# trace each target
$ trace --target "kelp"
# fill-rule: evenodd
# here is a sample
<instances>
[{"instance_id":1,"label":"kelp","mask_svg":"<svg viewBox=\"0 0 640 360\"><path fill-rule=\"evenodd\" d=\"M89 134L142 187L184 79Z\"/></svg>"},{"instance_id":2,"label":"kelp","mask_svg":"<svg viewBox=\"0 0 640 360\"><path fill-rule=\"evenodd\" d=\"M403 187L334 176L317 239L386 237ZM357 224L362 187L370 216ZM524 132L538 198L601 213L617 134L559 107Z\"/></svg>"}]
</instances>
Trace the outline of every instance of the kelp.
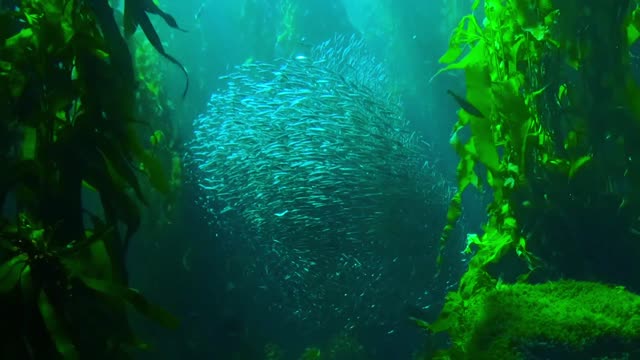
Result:
<instances>
[{"instance_id":1,"label":"kelp","mask_svg":"<svg viewBox=\"0 0 640 360\"><path fill-rule=\"evenodd\" d=\"M466 102L473 105L483 117L474 116L468 112L461 112L450 141L461 158L457 168L459 188L451 203L447 218L448 223L441 238L441 249L445 246L447 238L461 214L461 196L469 185L480 188L484 182L490 186L495 200L489 209L490 221L497 227L485 233L484 239L478 238L474 242L478 244L487 243L495 244L486 256L478 255L473 258L485 265L496 260L496 252L501 253L515 243L522 253L526 254L524 239L518 238L516 221L513 217L510 203L505 196L519 183L525 181L522 172L526 166L527 145L537 136L539 146L544 146L544 132L531 132L538 122L531 97L535 96L535 91L523 96L527 90L523 86L524 78L517 68L522 61L530 61L537 55L535 46L520 52L518 48L524 40L532 41L524 31L517 33L509 23L502 23L512 10L503 7L500 2L487 2L485 9L487 16L483 30L473 15L464 16L451 38L450 49L440 60L445 66L442 71L464 69L467 88ZM460 141L458 134L462 129L469 127L472 137L465 144ZM485 180L480 177L476 172L478 163L487 169ZM465 54L463 48L470 48ZM512 49L508 53L502 49Z\"/></svg>"},{"instance_id":2,"label":"kelp","mask_svg":"<svg viewBox=\"0 0 640 360\"><path fill-rule=\"evenodd\" d=\"M139 121L149 135L148 139L143 139L148 149L143 155L159 161L144 161L139 164L139 170L145 173L148 186L155 188L159 196L149 198L151 205L150 209L163 208L162 212L150 214L159 225L170 223L173 211L182 183L181 139L177 138L176 134L180 133L176 123L171 118L174 107L163 86L164 78L160 71L162 58L155 51L150 43L144 39L137 39L134 52L135 66L139 86L137 95L139 100L138 118L147 120ZM167 173L165 169L171 169Z\"/></svg>"},{"instance_id":3,"label":"kelp","mask_svg":"<svg viewBox=\"0 0 640 360\"><path fill-rule=\"evenodd\" d=\"M186 82L182 97L185 97L189 88L189 77L186 68L176 59L165 51L159 36L155 30L147 14L148 13L157 14L164 20L166 24L175 29L183 31L172 16L164 12L155 4L153 0L128 0L125 2L124 25L125 36L129 37L134 33L138 26L142 29L145 35L156 51L171 62L179 67L185 75Z\"/></svg>"},{"instance_id":4,"label":"kelp","mask_svg":"<svg viewBox=\"0 0 640 360\"><path fill-rule=\"evenodd\" d=\"M441 240L441 254L451 232L462 213L462 194L468 188L489 189L493 198L488 207L488 219L481 234L468 234L466 251L472 257L457 291L449 294L447 303L437 323L420 325L435 332L450 330L455 324L446 321L447 314L465 309L469 303L500 285L494 270L510 253L521 259L527 271L508 277L521 284L537 274L537 281L553 280L565 276L638 284L629 272L608 270L606 260L600 260L605 239L609 251L619 251L617 266L633 266L638 247L634 231L640 211L639 169L633 161L640 156L638 87L630 66L629 49L638 39L638 8L627 1L602 2L594 1L512 1L484 0L484 20L473 14L464 17L451 36L450 49L440 58L444 71L465 71L466 95L455 99L465 111L460 111L450 141L460 158L457 170L459 188L451 202ZM473 358L477 355L458 346L460 339L453 339L457 358ZM471 136L463 141L459 135L464 128L470 130ZM590 272L584 273L584 261L591 261ZM475 1L472 10L481 4Z\"/></svg>"},{"instance_id":5,"label":"kelp","mask_svg":"<svg viewBox=\"0 0 640 360\"><path fill-rule=\"evenodd\" d=\"M23 0L19 7L0 11L0 94L5 100L0 106L3 118L0 158L3 168L0 172L0 205L7 209L0 220L0 301L6 312L0 356L8 358L126 358L128 348L148 348L132 334L127 321L126 303L168 328L177 326L177 320L128 286L125 263L128 245L141 224L141 215L150 193L139 181L148 181L155 193L169 195L173 188L155 146L143 143L137 119L136 77L130 51L117 25L107 0ZM150 1L126 0L128 24L140 24L152 45L160 40L148 21L147 12L158 14L177 29L176 21ZM166 58L163 48L155 47Z\"/></svg>"}]
</instances>

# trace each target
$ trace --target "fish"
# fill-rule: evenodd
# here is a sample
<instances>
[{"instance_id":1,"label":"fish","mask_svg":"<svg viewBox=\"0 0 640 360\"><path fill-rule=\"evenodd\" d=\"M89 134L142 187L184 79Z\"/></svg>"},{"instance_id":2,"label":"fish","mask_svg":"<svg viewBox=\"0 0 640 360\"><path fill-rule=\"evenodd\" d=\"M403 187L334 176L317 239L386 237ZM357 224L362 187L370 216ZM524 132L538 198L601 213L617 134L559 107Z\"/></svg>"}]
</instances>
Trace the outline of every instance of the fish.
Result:
<instances>
[{"instance_id":1,"label":"fish","mask_svg":"<svg viewBox=\"0 0 640 360\"><path fill-rule=\"evenodd\" d=\"M476 117L481 118L485 118L483 114L472 104L468 101L462 97L458 95L451 90L447 90L447 93L454 98L454 99L463 110L469 114Z\"/></svg>"},{"instance_id":2,"label":"fish","mask_svg":"<svg viewBox=\"0 0 640 360\"><path fill-rule=\"evenodd\" d=\"M186 145L185 165L201 196L198 202L209 222L226 239L225 246L254 260L239 265L240 270L263 287L260 293L268 294L273 311L284 312L292 319L320 326L324 324L344 322L344 326L389 322L388 330L404 314L386 311L385 301L401 298L423 307L423 289L410 289L398 284L398 278L430 277L427 257L407 256L390 249L408 244L418 249L425 248L425 238L438 242L439 226L423 227L425 219L445 219L448 202L447 182L437 168L432 149L406 118L399 95L389 90L393 87L384 67L367 48L363 38L338 35L306 51L308 59L300 61L294 57L239 64L220 78L220 89L211 94L205 110L194 119L192 138ZM409 222L420 224L408 234L404 222L397 221L401 214ZM395 232L390 240L389 228Z\"/></svg>"}]
</instances>

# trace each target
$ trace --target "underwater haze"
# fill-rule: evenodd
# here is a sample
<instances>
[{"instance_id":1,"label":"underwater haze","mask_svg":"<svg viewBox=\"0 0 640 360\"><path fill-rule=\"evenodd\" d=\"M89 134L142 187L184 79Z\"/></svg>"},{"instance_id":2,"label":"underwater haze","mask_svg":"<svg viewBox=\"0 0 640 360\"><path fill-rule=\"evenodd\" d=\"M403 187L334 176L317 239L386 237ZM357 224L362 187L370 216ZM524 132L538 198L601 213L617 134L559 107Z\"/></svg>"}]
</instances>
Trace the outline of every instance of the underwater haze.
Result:
<instances>
[{"instance_id":1,"label":"underwater haze","mask_svg":"<svg viewBox=\"0 0 640 360\"><path fill-rule=\"evenodd\" d=\"M291 360L640 359L640 58L640 0L184 0L0 0L0 319L0 359L168 359Z\"/></svg>"},{"instance_id":2,"label":"underwater haze","mask_svg":"<svg viewBox=\"0 0 640 360\"><path fill-rule=\"evenodd\" d=\"M159 231L145 225L138 237L151 240L133 243L128 259L131 284L182 319L179 331L165 331L137 320L134 326L153 340L154 349L140 359L407 359L426 347L424 333L414 320L433 321L441 309L447 292L455 288L466 263L463 234L476 228L483 218L481 198L465 207L468 211L444 249L443 264L436 264L449 204L456 191L456 155L448 143L457 105L446 89L463 90L465 79L447 74L431 79L439 69L438 58L447 50L450 32L472 1L358 0L193 0L176 2L159 1L163 10L173 15L183 32L167 27L160 18L152 18L166 51L188 70L189 87L184 99L185 77L180 68L168 60L160 63L163 87L170 100L172 119L183 152L185 187L170 226Z\"/></svg>"}]
</instances>

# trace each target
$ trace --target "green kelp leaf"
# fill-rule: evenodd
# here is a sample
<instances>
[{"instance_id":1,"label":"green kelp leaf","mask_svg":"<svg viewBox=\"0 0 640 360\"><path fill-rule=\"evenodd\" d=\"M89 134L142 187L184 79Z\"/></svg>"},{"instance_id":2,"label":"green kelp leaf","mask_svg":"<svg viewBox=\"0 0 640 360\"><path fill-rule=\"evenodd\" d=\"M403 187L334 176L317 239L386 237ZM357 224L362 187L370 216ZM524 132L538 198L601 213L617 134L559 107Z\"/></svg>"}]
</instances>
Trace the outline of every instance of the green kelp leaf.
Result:
<instances>
[{"instance_id":1,"label":"green kelp leaf","mask_svg":"<svg viewBox=\"0 0 640 360\"><path fill-rule=\"evenodd\" d=\"M162 17L169 26L176 29L183 30L179 28L174 18L161 10L150 0L125 0L124 20L125 30L125 36L129 37L134 33L138 26L140 26L148 40L157 52L172 63L179 67L184 74L186 82L184 91L182 95L184 99L188 91L190 82L188 73L185 67L176 59L165 51L162 42L148 16L147 12L154 13Z\"/></svg>"},{"instance_id":2,"label":"green kelp leaf","mask_svg":"<svg viewBox=\"0 0 640 360\"><path fill-rule=\"evenodd\" d=\"M630 16L629 23L627 27L627 38L629 46L635 43L640 37L640 6L636 6L636 7L633 11Z\"/></svg>"},{"instance_id":3,"label":"green kelp leaf","mask_svg":"<svg viewBox=\"0 0 640 360\"><path fill-rule=\"evenodd\" d=\"M190 86L190 80L188 72L182 63L166 52L163 47L159 37L157 34L150 21L146 16L140 24L147 38L157 51L166 59L177 66L183 73L185 77L185 87L183 92L182 97L185 98Z\"/></svg>"},{"instance_id":4,"label":"green kelp leaf","mask_svg":"<svg viewBox=\"0 0 640 360\"><path fill-rule=\"evenodd\" d=\"M449 209L447 213L447 222L452 223L458 220L462 213L462 204L461 200L462 192L458 191L454 196L451 201Z\"/></svg>"},{"instance_id":5,"label":"green kelp leaf","mask_svg":"<svg viewBox=\"0 0 640 360\"><path fill-rule=\"evenodd\" d=\"M167 25L179 31L185 32L187 31L179 27L176 20L169 14L161 10L157 1L155 0L125 0L124 18L125 26L125 35L128 37L134 33L138 25L143 21L142 17L147 16L146 12L158 15L164 20Z\"/></svg>"},{"instance_id":6,"label":"green kelp leaf","mask_svg":"<svg viewBox=\"0 0 640 360\"><path fill-rule=\"evenodd\" d=\"M76 349L65 328L64 329L63 319L59 317L54 308L51 304L45 290L41 289L38 298L38 305L43 319L46 326L59 354L66 360L70 360L79 359Z\"/></svg>"},{"instance_id":7,"label":"green kelp leaf","mask_svg":"<svg viewBox=\"0 0 640 360\"><path fill-rule=\"evenodd\" d=\"M107 61L110 57L109 53L106 52L100 49L92 49L91 53L97 58L101 60Z\"/></svg>"},{"instance_id":8,"label":"green kelp leaf","mask_svg":"<svg viewBox=\"0 0 640 360\"><path fill-rule=\"evenodd\" d=\"M519 34L516 41L509 49L510 58L509 59L510 63L517 64L520 59L519 58L519 52L521 45L526 43L526 38ZM510 75L517 72L517 68L513 68L514 71L510 71Z\"/></svg>"},{"instance_id":9,"label":"green kelp leaf","mask_svg":"<svg viewBox=\"0 0 640 360\"><path fill-rule=\"evenodd\" d=\"M532 99L540 95L546 90L549 85L550 84L548 84L543 87L537 90L530 93L527 97L528 100L525 102L532 101L529 99Z\"/></svg>"},{"instance_id":10,"label":"green kelp leaf","mask_svg":"<svg viewBox=\"0 0 640 360\"><path fill-rule=\"evenodd\" d=\"M97 192L97 189L87 182L88 181L83 180L82 182L82 186L87 189L93 192Z\"/></svg>"},{"instance_id":11,"label":"green kelp leaf","mask_svg":"<svg viewBox=\"0 0 640 360\"><path fill-rule=\"evenodd\" d=\"M92 269L93 269L92 276L103 278L101 279L111 280L112 274L112 263L107 248L105 244L105 240L99 240L97 241L93 241L87 250L89 254L86 258L91 259ZM113 234L112 232L108 232L107 235ZM112 239L107 238L108 241Z\"/></svg>"},{"instance_id":12,"label":"green kelp leaf","mask_svg":"<svg viewBox=\"0 0 640 360\"><path fill-rule=\"evenodd\" d=\"M15 99L21 97L24 92L28 82L27 77L23 72L19 71L12 71L7 74L7 79L2 81L5 81L9 88L9 95Z\"/></svg>"},{"instance_id":13,"label":"green kelp leaf","mask_svg":"<svg viewBox=\"0 0 640 360\"><path fill-rule=\"evenodd\" d=\"M172 315L162 308L147 301L143 295L136 290L115 283L110 281L105 281L87 277L81 277L81 279L86 286L97 291L126 301L142 314L156 321L163 326L173 329L179 327L179 321Z\"/></svg>"},{"instance_id":14,"label":"green kelp leaf","mask_svg":"<svg viewBox=\"0 0 640 360\"><path fill-rule=\"evenodd\" d=\"M524 237L520 237L517 245L516 246L516 253L519 257L524 259L527 263L528 268L530 271L526 274L520 275L522 276L524 275L523 281L526 281L526 278L534 271L536 267L535 262L537 259L534 254L528 251L527 248L526 240Z\"/></svg>"},{"instance_id":15,"label":"green kelp leaf","mask_svg":"<svg viewBox=\"0 0 640 360\"><path fill-rule=\"evenodd\" d=\"M490 86L490 79L487 66L473 66L466 69L467 93L467 99L475 105L481 112L487 116L486 119L474 117L464 113L459 114L460 117L467 117L471 127L472 137L470 141L475 148L477 159L491 171L495 177L500 169L500 163L494 139L494 135L490 122L493 98Z\"/></svg>"},{"instance_id":16,"label":"green kelp leaf","mask_svg":"<svg viewBox=\"0 0 640 360\"><path fill-rule=\"evenodd\" d=\"M509 249L513 243L513 239L511 235L498 230L493 226L488 226L485 231L485 233L480 240L484 251L478 253L478 260L484 265L498 261Z\"/></svg>"},{"instance_id":17,"label":"green kelp leaf","mask_svg":"<svg viewBox=\"0 0 640 360\"><path fill-rule=\"evenodd\" d=\"M37 142L37 135L35 127L24 127L24 136L22 144L22 160L31 160L35 159L36 150Z\"/></svg>"},{"instance_id":18,"label":"green kelp leaf","mask_svg":"<svg viewBox=\"0 0 640 360\"><path fill-rule=\"evenodd\" d=\"M429 326L430 330L434 333L438 333L446 331L450 329L455 326L459 326L458 319L458 309L463 308L464 301L461 296L458 292L449 292L446 296L446 300L443 308L435 322L431 323Z\"/></svg>"},{"instance_id":19,"label":"green kelp leaf","mask_svg":"<svg viewBox=\"0 0 640 360\"><path fill-rule=\"evenodd\" d=\"M521 159L518 165L521 169L525 167L524 161L527 142L527 137L535 135L536 131L531 129L536 123L533 119L528 107L525 103L525 99L521 96L524 79L522 75L518 74L504 81L492 83L492 92L496 105L496 112L506 120L503 123L503 132L511 142L514 149L521 149L520 152Z\"/></svg>"},{"instance_id":20,"label":"green kelp leaf","mask_svg":"<svg viewBox=\"0 0 640 360\"><path fill-rule=\"evenodd\" d=\"M543 25L544 24L535 24L537 25L527 28L523 28L524 31L530 33L536 40L540 41L544 40L546 36L549 32L549 28L548 27Z\"/></svg>"},{"instance_id":21,"label":"green kelp leaf","mask_svg":"<svg viewBox=\"0 0 640 360\"><path fill-rule=\"evenodd\" d=\"M28 255L23 253L12 258L0 266L0 294L6 293L14 289L20 280L20 276L27 265Z\"/></svg>"},{"instance_id":22,"label":"green kelp leaf","mask_svg":"<svg viewBox=\"0 0 640 360\"><path fill-rule=\"evenodd\" d=\"M465 248L462 253L467 254L471 254L472 252L472 245L477 246L481 245L481 241L480 237L476 234L474 233L470 233L472 234L467 234L467 244Z\"/></svg>"},{"instance_id":23,"label":"green kelp leaf","mask_svg":"<svg viewBox=\"0 0 640 360\"><path fill-rule=\"evenodd\" d=\"M171 177L170 184L173 191L179 188L182 182L182 163L180 158L181 157L174 153L172 157L171 174L170 179Z\"/></svg>"},{"instance_id":24,"label":"green kelp leaf","mask_svg":"<svg viewBox=\"0 0 640 360\"><path fill-rule=\"evenodd\" d=\"M461 44L470 44L483 38L483 32L481 27L479 26L475 17L472 13L462 18L461 23L463 26L462 30L457 33L455 37L456 43Z\"/></svg>"},{"instance_id":25,"label":"green kelp leaf","mask_svg":"<svg viewBox=\"0 0 640 360\"><path fill-rule=\"evenodd\" d=\"M139 227L141 220L141 216L139 204L133 194L128 191L128 185L118 173L108 158L98 149L94 147L93 151L88 151L83 154L83 160L92 165L88 170L85 176L85 181L98 190L103 207L110 212L113 212L117 219L125 223L127 227L126 243Z\"/></svg>"},{"instance_id":26,"label":"green kelp leaf","mask_svg":"<svg viewBox=\"0 0 640 360\"><path fill-rule=\"evenodd\" d=\"M23 301L28 301L35 300L35 294L33 284L33 279L31 273L31 268L28 264L23 270L20 279L20 286L22 293Z\"/></svg>"},{"instance_id":27,"label":"green kelp leaf","mask_svg":"<svg viewBox=\"0 0 640 360\"><path fill-rule=\"evenodd\" d=\"M581 157L575 161L571 163L568 174L569 179L572 179L578 171L592 159L592 155L587 155Z\"/></svg>"},{"instance_id":28,"label":"green kelp leaf","mask_svg":"<svg viewBox=\"0 0 640 360\"><path fill-rule=\"evenodd\" d=\"M110 62L118 72L119 79L122 83L121 89L126 90L117 94L109 94L121 98L125 96L123 110L126 113L132 112L134 96L130 96L134 87L134 75L133 64L128 46L121 33L120 25L116 22L114 9L110 5L108 1L103 1L94 0L84 2L92 11L96 21L100 28L103 39L104 49L109 55ZM87 37L75 36L76 41L85 43L85 46L75 45L80 49L84 49L78 53L76 60L76 65L80 74L91 78L96 78L96 75L86 67L93 68L96 58L91 56L85 56L92 52L86 50L95 48L94 42ZM125 5L126 7L130 0L126 0ZM103 81L97 83L103 86ZM89 85L92 81L88 79ZM126 17L124 20L126 25Z\"/></svg>"},{"instance_id":29,"label":"green kelp leaf","mask_svg":"<svg viewBox=\"0 0 640 360\"><path fill-rule=\"evenodd\" d=\"M155 130L149 139L150 143L152 146L156 146L164 142L165 135L164 134L161 130Z\"/></svg>"},{"instance_id":30,"label":"green kelp leaf","mask_svg":"<svg viewBox=\"0 0 640 360\"><path fill-rule=\"evenodd\" d=\"M161 163L159 158L155 157L145 150L142 154L141 160L145 170L149 176L149 180L151 184L156 190L165 195L169 193L171 189L168 177L164 168Z\"/></svg>"},{"instance_id":31,"label":"green kelp leaf","mask_svg":"<svg viewBox=\"0 0 640 360\"><path fill-rule=\"evenodd\" d=\"M76 4L68 4L64 8L61 21L61 26L63 31L65 44L68 44L75 35L75 30L73 22L74 11L76 11Z\"/></svg>"},{"instance_id":32,"label":"green kelp leaf","mask_svg":"<svg viewBox=\"0 0 640 360\"><path fill-rule=\"evenodd\" d=\"M538 1L522 0L509 1L509 3L513 8L514 18L521 27L526 31L524 28L532 27L538 24L543 20L540 12Z\"/></svg>"},{"instance_id":33,"label":"green kelp leaf","mask_svg":"<svg viewBox=\"0 0 640 360\"><path fill-rule=\"evenodd\" d=\"M465 78L467 87L466 96L466 100L473 104L473 105L489 119L491 115L493 103L493 97L491 89L492 83L490 72L486 58L478 58L473 63L469 63L465 68ZM484 121L483 123L488 123L488 121Z\"/></svg>"},{"instance_id":34,"label":"green kelp leaf","mask_svg":"<svg viewBox=\"0 0 640 360\"><path fill-rule=\"evenodd\" d=\"M627 28L627 42L628 46L630 46L634 44L639 38L640 40L640 30L639 32L638 27L635 23L631 23Z\"/></svg>"},{"instance_id":35,"label":"green kelp leaf","mask_svg":"<svg viewBox=\"0 0 640 360\"><path fill-rule=\"evenodd\" d=\"M134 198L124 193L117 193L115 199L108 199L101 194L101 200L104 202L110 202L115 207L119 219L124 222L127 227L127 230L125 236L125 246L139 228L141 223L141 210Z\"/></svg>"},{"instance_id":36,"label":"green kelp leaf","mask_svg":"<svg viewBox=\"0 0 640 360\"><path fill-rule=\"evenodd\" d=\"M568 90L566 83L564 83L559 86L557 94L557 98L558 102L560 102L564 99L567 94Z\"/></svg>"},{"instance_id":37,"label":"green kelp leaf","mask_svg":"<svg viewBox=\"0 0 640 360\"><path fill-rule=\"evenodd\" d=\"M104 161L105 168L113 180L114 184L119 184L120 190L123 190L125 186L131 187L134 191L137 197L143 204L148 205L137 177L129 161L124 156L123 151L116 146L105 142L97 149Z\"/></svg>"},{"instance_id":38,"label":"green kelp leaf","mask_svg":"<svg viewBox=\"0 0 640 360\"><path fill-rule=\"evenodd\" d=\"M625 107L631 110L633 116L636 123L640 120L640 101L637 100L640 98L640 88L637 83L635 79L631 77L627 77L625 85L625 89L623 97L624 101Z\"/></svg>"},{"instance_id":39,"label":"green kelp leaf","mask_svg":"<svg viewBox=\"0 0 640 360\"><path fill-rule=\"evenodd\" d=\"M491 148L490 144L483 144L481 138L472 137L467 144L464 145L464 154L468 155L475 162L483 164L488 170L495 174L499 173L499 168L497 156L497 151L495 151L495 146ZM478 181L473 185L477 187L477 186ZM495 162L495 164L491 162Z\"/></svg>"},{"instance_id":40,"label":"green kelp leaf","mask_svg":"<svg viewBox=\"0 0 640 360\"><path fill-rule=\"evenodd\" d=\"M579 142L577 133L575 131L571 130L572 131L569 131L566 138L564 142L564 146L565 150L573 149L576 148Z\"/></svg>"},{"instance_id":41,"label":"green kelp leaf","mask_svg":"<svg viewBox=\"0 0 640 360\"><path fill-rule=\"evenodd\" d=\"M439 58L438 62L444 64L450 64L454 62L462 55L464 51L464 47L451 47Z\"/></svg>"},{"instance_id":42,"label":"green kelp leaf","mask_svg":"<svg viewBox=\"0 0 640 360\"><path fill-rule=\"evenodd\" d=\"M429 81L431 81L437 76L441 73L448 71L465 69L476 64L482 63L486 63L487 59L486 54L486 45L483 40L480 40L471 50L467 55L458 62L450 64L446 67L442 68L436 72Z\"/></svg>"},{"instance_id":43,"label":"green kelp leaf","mask_svg":"<svg viewBox=\"0 0 640 360\"><path fill-rule=\"evenodd\" d=\"M517 230L518 228L516 219L512 217L507 217L503 220L503 224L502 226L504 231L513 232Z\"/></svg>"},{"instance_id":44,"label":"green kelp leaf","mask_svg":"<svg viewBox=\"0 0 640 360\"><path fill-rule=\"evenodd\" d=\"M23 28L20 32L13 36L5 40L5 47L10 48L18 49L19 48L27 48L28 46L37 42L37 38L35 37L31 28Z\"/></svg>"},{"instance_id":45,"label":"green kelp leaf","mask_svg":"<svg viewBox=\"0 0 640 360\"><path fill-rule=\"evenodd\" d=\"M136 159L140 162L143 169L148 177L151 184L156 190L165 195L169 194L171 187L167 172L163 166L159 158L155 156L149 151L145 149L135 136L131 136L129 146ZM167 141L163 140L164 134L163 134L159 141ZM157 132L153 134L156 136Z\"/></svg>"},{"instance_id":46,"label":"green kelp leaf","mask_svg":"<svg viewBox=\"0 0 640 360\"><path fill-rule=\"evenodd\" d=\"M14 67L13 63L7 61L1 60L0 61L0 76L5 76L9 74L14 68Z\"/></svg>"},{"instance_id":47,"label":"green kelp leaf","mask_svg":"<svg viewBox=\"0 0 640 360\"><path fill-rule=\"evenodd\" d=\"M179 27L176 20L169 14L163 11L159 8L159 4L154 0L153 2L146 0L145 11L160 16L164 20L166 24L172 28L183 32L187 32L187 31Z\"/></svg>"},{"instance_id":48,"label":"green kelp leaf","mask_svg":"<svg viewBox=\"0 0 640 360\"><path fill-rule=\"evenodd\" d=\"M442 256L447 242L450 235L454 228L462 213L462 193L465 189L458 189L458 190L452 199L449 206L447 214L447 224L443 230L440 239L440 244L437 259L437 264L441 266L442 260Z\"/></svg>"},{"instance_id":49,"label":"green kelp leaf","mask_svg":"<svg viewBox=\"0 0 640 360\"><path fill-rule=\"evenodd\" d=\"M465 48L481 38L482 31L478 25L473 15L464 16L453 31L449 43L449 47L445 53L438 59L439 63L446 64L450 64L456 61L464 53Z\"/></svg>"},{"instance_id":50,"label":"green kelp leaf","mask_svg":"<svg viewBox=\"0 0 640 360\"><path fill-rule=\"evenodd\" d=\"M475 171L475 167L476 163L475 158L468 150L474 147L472 143L468 143L463 146L463 150L457 152L461 155L460 161L457 167L457 172L458 186L462 189L466 189L467 185L471 185L476 188L480 188L480 183L479 178ZM477 153L473 149L473 154Z\"/></svg>"},{"instance_id":51,"label":"green kelp leaf","mask_svg":"<svg viewBox=\"0 0 640 360\"><path fill-rule=\"evenodd\" d=\"M129 38L134 34L137 29L138 25L137 19L139 10L139 4L138 0L125 0L124 7L123 17L124 33L125 37Z\"/></svg>"},{"instance_id":52,"label":"green kelp leaf","mask_svg":"<svg viewBox=\"0 0 640 360\"><path fill-rule=\"evenodd\" d=\"M64 257L62 261L71 274L75 276L80 276L105 279L106 280L111 280L113 275L112 267L112 263L105 241L113 241L112 237L114 233L113 228L109 228L90 235L85 241L67 250L70 253Z\"/></svg>"}]
</instances>

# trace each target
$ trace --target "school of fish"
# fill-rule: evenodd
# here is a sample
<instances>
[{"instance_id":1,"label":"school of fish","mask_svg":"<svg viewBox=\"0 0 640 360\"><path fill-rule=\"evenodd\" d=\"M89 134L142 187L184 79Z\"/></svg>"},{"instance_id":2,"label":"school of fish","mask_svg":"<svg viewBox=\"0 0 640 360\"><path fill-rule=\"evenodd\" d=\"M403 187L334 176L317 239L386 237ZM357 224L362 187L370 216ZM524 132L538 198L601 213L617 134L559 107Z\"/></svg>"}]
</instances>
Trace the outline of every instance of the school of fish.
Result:
<instances>
[{"instance_id":1,"label":"school of fish","mask_svg":"<svg viewBox=\"0 0 640 360\"><path fill-rule=\"evenodd\" d=\"M428 308L427 292L408 280L433 277L433 269L424 263L432 260L452 190L436 169L429 145L411 127L405 118L399 97L394 94L383 65L367 50L363 40L354 36L338 36L311 49L309 55L277 60L272 63L254 62L237 66L234 72L222 77L227 86L213 94L206 111L194 121L194 139L189 143L188 159L202 194L201 202L216 227L226 234L229 245L245 252L254 260L243 267L261 291L269 292L270 307L319 326L329 321L342 321L347 329L369 322L384 324L386 318L398 316L387 306L391 300Z\"/></svg>"}]
</instances>

